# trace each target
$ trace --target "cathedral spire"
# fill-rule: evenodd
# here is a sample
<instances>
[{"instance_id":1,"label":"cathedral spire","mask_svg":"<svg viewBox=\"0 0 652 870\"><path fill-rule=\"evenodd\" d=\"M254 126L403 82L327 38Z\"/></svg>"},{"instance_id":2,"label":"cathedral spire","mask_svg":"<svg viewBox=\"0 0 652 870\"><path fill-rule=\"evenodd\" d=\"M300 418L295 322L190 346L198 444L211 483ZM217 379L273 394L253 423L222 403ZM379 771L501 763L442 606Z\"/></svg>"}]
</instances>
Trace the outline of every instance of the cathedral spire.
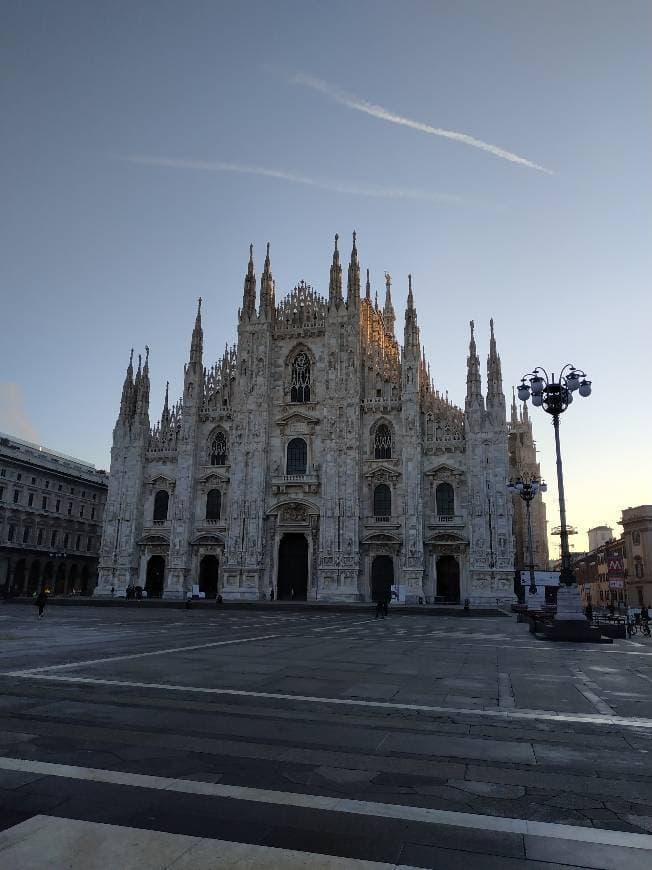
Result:
<instances>
[{"instance_id":1,"label":"cathedral spire","mask_svg":"<svg viewBox=\"0 0 652 870\"><path fill-rule=\"evenodd\" d=\"M338 308L343 301L342 292L342 270L339 259L338 243L339 235L335 233L335 242L331 268L330 269L329 294L329 304Z\"/></svg>"},{"instance_id":2,"label":"cathedral spire","mask_svg":"<svg viewBox=\"0 0 652 870\"><path fill-rule=\"evenodd\" d=\"M518 424L519 420L518 415L518 410L516 402L515 389L513 385L512 390L511 418L511 424L513 425Z\"/></svg>"},{"instance_id":3,"label":"cathedral spire","mask_svg":"<svg viewBox=\"0 0 652 870\"><path fill-rule=\"evenodd\" d=\"M131 401L134 387L133 374L133 358L134 350L132 347L129 362L123 384L119 416L122 418L128 417L131 412L132 403Z\"/></svg>"},{"instance_id":4,"label":"cathedral spire","mask_svg":"<svg viewBox=\"0 0 652 870\"><path fill-rule=\"evenodd\" d=\"M170 416L169 405L169 381L166 381L166 385L164 403L163 409L161 417L161 430L167 429L169 425Z\"/></svg>"},{"instance_id":5,"label":"cathedral spire","mask_svg":"<svg viewBox=\"0 0 652 870\"><path fill-rule=\"evenodd\" d=\"M202 366L203 340L203 332L201 320L201 311L202 297L198 298L198 306L195 323L191 339L190 360L190 364Z\"/></svg>"},{"instance_id":6,"label":"cathedral spire","mask_svg":"<svg viewBox=\"0 0 652 870\"><path fill-rule=\"evenodd\" d=\"M385 302L383 310L383 315L386 333L394 338L395 322L395 313L392 302L391 295L391 275L387 272L385 272L385 281L386 291Z\"/></svg>"},{"instance_id":7,"label":"cathedral spire","mask_svg":"<svg viewBox=\"0 0 652 870\"><path fill-rule=\"evenodd\" d=\"M268 241L263 271L261 278L259 314L263 315L269 311L273 303L274 293L274 289L270 263L270 244Z\"/></svg>"},{"instance_id":8,"label":"cathedral spire","mask_svg":"<svg viewBox=\"0 0 652 870\"><path fill-rule=\"evenodd\" d=\"M247 271L244 281L242 310L241 317L251 318L255 312L256 302L256 279L254 271L253 254L253 244L250 244L250 254Z\"/></svg>"},{"instance_id":9,"label":"cathedral spire","mask_svg":"<svg viewBox=\"0 0 652 870\"><path fill-rule=\"evenodd\" d=\"M408 283L409 287L408 291L407 306L405 314L404 341L404 348L405 352L411 351L418 361L420 354L420 337L417 319L417 313L414 304L414 300L412 286L412 275L408 274Z\"/></svg>"},{"instance_id":10,"label":"cathedral spire","mask_svg":"<svg viewBox=\"0 0 652 870\"><path fill-rule=\"evenodd\" d=\"M369 270L367 267L366 271L366 275L365 296L370 303L371 299L371 294L370 277Z\"/></svg>"},{"instance_id":11,"label":"cathedral spire","mask_svg":"<svg viewBox=\"0 0 652 870\"><path fill-rule=\"evenodd\" d=\"M470 320L470 326L471 334L469 346L469 354L467 358L467 389L465 405L465 410L467 413L475 407L484 408L484 403L481 388L480 360L477 354L474 332L474 321Z\"/></svg>"},{"instance_id":12,"label":"cathedral spire","mask_svg":"<svg viewBox=\"0 0 652 870\"><path fill-rule=\"evenodd\" d=\"M347 306L356 306L360 297L360 268L358 260L358 255L356 243L356 233L354 230L353 235L353 241L350 261L348 270L347 291Z\"/></svg>"},{"instance_id":13,"label":"cathedral spire","mask_svg":"<svg viewBox=\"0 0 652 870\"><path fill-rule=\"evenodd\" d=\"M487 360L487 407L494 406L500 413L501 407L504 415L505 403L505 399L502 384L502 376L500 356L497 351L494 330L494 322L492 318L490 321L490 351Z\"/></svg>"}]
</instances>

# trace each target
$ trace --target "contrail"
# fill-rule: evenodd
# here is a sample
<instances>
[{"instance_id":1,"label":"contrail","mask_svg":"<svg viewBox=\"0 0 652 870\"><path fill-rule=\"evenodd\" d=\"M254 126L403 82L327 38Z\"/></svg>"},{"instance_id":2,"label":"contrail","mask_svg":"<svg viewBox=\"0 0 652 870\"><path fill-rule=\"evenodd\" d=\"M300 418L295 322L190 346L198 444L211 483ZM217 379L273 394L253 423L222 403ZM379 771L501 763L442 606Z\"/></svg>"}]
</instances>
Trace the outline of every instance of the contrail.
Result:
<instances>
[{"instance_id":1,"label":"contrail","mask_svg":"<svg viewBox=\"0 0 652 870\"><path fill-rule=\"evenodd\" d=\"M337 87L326 82L303 73L298 73L291 79L294 83L306 86L327 96L336 102L349 108L395 124L405 126L418 131L456 141L485 151L503 159L543 172L550 175L555 175L554 171L534 163L525 158L499 147L475 138L467 134L434 127L428 124L399 115L379 105L374 104L342 91Z\"/></svg>"},{"instance_id":2,"label":"contrail","mask_svg":"<svg viewBox=\"0 0 652 870\"><path fill-rule=\"evenodd\" d=\"M456 195L440 193L431 193L417 189L359 185L342 183L303 175L289 171L251 165L222 162L200 161L141 155L130 155L119 159L136 164L186 170L214 172L227 172L263 176L293 182L333 192L379 198L418 200L439 203L463 203L462 198Z\"/></svg>"}]
</instances>

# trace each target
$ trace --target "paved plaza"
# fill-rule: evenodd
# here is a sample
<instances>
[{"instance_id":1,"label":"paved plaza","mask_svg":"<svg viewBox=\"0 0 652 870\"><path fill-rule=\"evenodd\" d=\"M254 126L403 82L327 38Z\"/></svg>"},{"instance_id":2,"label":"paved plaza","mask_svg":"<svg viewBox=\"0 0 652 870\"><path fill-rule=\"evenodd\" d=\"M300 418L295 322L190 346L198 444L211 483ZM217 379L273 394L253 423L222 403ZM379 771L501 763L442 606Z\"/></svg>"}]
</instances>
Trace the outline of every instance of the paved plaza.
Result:
<instances>
[{"instance_id":1,"label":"paved plaza","mask_svg":"<svg viewBox=\"0 0 652 870\"><path fill-rule=\"evenodd\" d=\"M391 613L389 620L374 620L373 614L266 610L49 607L39 622L34 606L10 605L0 607L0 865L7 870L51 868L184 868L439 868L443 870L549 870L568 867L649 870L652 866L652 642L638 639L603 646L538 642L511 614L481 618Z\"/></svg>"}]
</instances>

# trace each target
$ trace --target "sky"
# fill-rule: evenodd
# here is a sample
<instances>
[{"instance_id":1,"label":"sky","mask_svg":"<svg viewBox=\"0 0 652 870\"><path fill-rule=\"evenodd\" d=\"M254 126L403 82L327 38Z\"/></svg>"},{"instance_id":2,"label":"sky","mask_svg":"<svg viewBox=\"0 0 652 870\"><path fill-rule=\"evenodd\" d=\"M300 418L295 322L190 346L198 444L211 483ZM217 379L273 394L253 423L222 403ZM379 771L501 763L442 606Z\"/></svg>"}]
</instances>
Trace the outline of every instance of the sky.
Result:
<instances>
[{"instance_id":1,"label":"sky","mask_svg":"<svg viewBox=\"0 0 652 870\"><path fill-rule=\"evenodd\" d=\"M278 298L302 279L326 294L334 232L340 232L345 263L355 229L361 261L382 297L383 271L391 272L400 331L410 272L422 335L436 385L463 406L470 321L473 317L484 369L493 316L508 402L512 385L538 364L555 373L567 362L584 369L593 383L593 395L574 403L560 421L568 520L580 530L573 546L585 549L587 528L607 522L618 534L621 508L652 502L651 408L642 383L649 357L652 205L652 4L647 0L545 0L430 0L360 0L248 2L44 2L1 0L0 57L0 335L0 429L109 468L111 437L130 348L150 347L152 422L160 415L166 379L174 396L180 394L198 296L203 296L204 360L211 364L234 339L250 241L259 275L269 240ZM558 522L553 430L546 413L532 409L551 526Z\"/></svg>"}]
</instances>

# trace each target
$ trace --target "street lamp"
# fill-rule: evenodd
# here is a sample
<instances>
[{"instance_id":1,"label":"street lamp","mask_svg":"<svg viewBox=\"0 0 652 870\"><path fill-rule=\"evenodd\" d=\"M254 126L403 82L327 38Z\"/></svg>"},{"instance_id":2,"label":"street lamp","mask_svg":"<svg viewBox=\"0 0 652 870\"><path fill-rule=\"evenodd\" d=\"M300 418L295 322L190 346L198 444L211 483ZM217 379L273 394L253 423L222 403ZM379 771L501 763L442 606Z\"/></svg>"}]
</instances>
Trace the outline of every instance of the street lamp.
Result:
<instances>
[{"instance_id":1,"label":"street lamp","mask_svg":"<svg viewBox=\"0 0 652 870\"><path fill-rule=\"evenodd\" d=\"M514 494L519 495L526 505L529 558L530 589L529 590L531 594L536 594L537 589L535 579L535 573L534 556L532 536L531 512L530 507L532 500L536 497L537 493L547 491L547 487L546 483L535 476L523 478L522 476L517 478L512 479L507 486L507 490Z\"/></svg>"},{"instance_id":2,"label":"street lamp","mask_svg":"<svg viewBox=\"0 0 652 870\"><path fill-rule=\"evenodd\" d=\"M558 596L557 619L586 623L581 608L576 580L571 565L568 537L559 434L559 417L573 401L575 391L582 397L588 397L591 393L591 383L585 372L567 363L563 368L556 380L554 373L550 376L543 367L537 367L531 373L524 375L518 389L518 397L522 402L531 398L533 406L542 407L544 411L552 416L555 435L557 477L560 512L560 532L562 563L560 575L560 594L565 587L565 593Z\"/></svg>"}]
</instances>

